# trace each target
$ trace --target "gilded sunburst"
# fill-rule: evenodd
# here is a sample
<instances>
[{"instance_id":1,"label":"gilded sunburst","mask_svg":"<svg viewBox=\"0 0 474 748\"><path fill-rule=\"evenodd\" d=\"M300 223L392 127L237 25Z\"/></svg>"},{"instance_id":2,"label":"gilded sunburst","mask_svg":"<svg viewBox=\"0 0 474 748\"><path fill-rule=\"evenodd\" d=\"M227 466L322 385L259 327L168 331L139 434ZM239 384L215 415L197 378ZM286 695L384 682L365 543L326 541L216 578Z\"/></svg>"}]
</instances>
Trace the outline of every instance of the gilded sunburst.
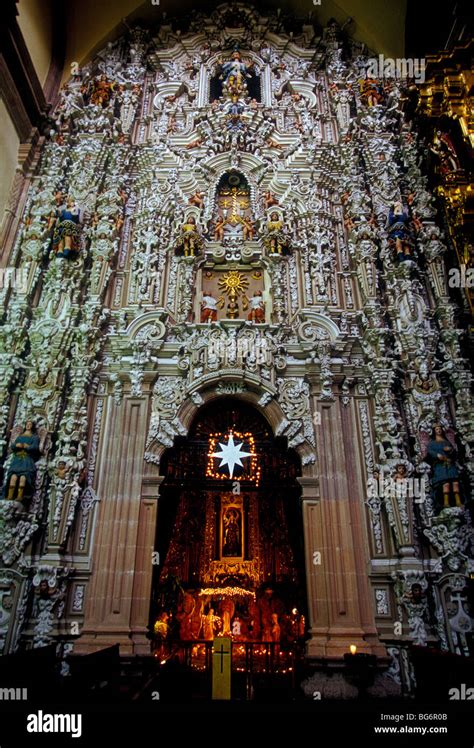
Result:
<instances>
[{"instance_id":1,"label":"gilded sunburst","mask_svg":"<svg viewBox=\"0 0 474 748\"><path fill-rule=\"evenodd\" d=\"M219 280L219 285L220 291L226 295L234 297L245 294L249 283L247 278L243 274L236 270L230 270Z\"/></svg>"}]
</instances>

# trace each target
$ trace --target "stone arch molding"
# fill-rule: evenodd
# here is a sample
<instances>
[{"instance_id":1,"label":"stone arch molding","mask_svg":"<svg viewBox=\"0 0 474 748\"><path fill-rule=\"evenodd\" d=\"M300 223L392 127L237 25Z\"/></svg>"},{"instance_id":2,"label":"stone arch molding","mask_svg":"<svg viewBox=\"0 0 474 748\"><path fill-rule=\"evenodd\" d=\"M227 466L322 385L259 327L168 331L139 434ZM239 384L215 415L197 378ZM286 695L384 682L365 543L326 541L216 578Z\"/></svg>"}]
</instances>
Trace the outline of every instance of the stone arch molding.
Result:
<instances>
[{"instance_id":1,"label":"stone arch molding","mask_svg":"<svg viewBox=\"0 0 474 748\"><path fill-rule=\"evenodd\" d=\"M316 446L314 426L310 408L309 386L303 377L292 377L279 380L279 387L261 384L256 377L249 375L238 375L234 372L225 370L205 377L205 381L187 387L183 378L179 376L166 376L158 378L153 388L152 407L144 461L158 465L165 450L173 445L175 436L186 436L195 417L203 405L224 396L233 397L251 404L266 417L275 435L287 437L289 447L295 449L300 457L303 477L313 477L316 461Z\"/></svg>"}]
</instances>

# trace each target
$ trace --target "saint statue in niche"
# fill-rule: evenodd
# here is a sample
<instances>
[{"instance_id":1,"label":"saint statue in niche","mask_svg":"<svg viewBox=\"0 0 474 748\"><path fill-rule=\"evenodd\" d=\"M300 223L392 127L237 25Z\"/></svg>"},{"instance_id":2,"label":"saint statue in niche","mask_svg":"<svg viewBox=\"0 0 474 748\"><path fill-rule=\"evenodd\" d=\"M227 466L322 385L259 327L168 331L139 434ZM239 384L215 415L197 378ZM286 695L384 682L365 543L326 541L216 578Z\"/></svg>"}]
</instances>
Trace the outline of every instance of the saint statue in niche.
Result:
<instances>
[{"instance_id":1,"label":"saint statue in niche","mask_svg":"<svg viewBox=\"0 0 474 748\"><path fill-rule=\"evenodd\" d=\"M50 221L50 228L54 227L52 242L53 251L56 257L75 259L80 250L80 239L81 235L80 220L80 211L73 198L69 196L65 204L58 209L56 217L52 217Z\"/></svg>"},{"instance_id":2,"label":"saint statue in niche","mask_svg":"<svg viewBox=\"0 0 474 748\"><path fill-rule=\"evenodd\" d=\"M242 536L241 527L242 521L241 512L236 508L228 508L223 516L223 538L222 557L242 557Z\"/></svg>"},{"instance_id":3,"label":"saint statue in niche","mask_svg":"<svg viewBox=\"0 0 474 748\"><path fill-rule=\"evenodd\" d=\"M450 504L450 495L452 490L455 506L459 507L462 506L460 483L460 473L456 464L456 450L454 444L450 442L441 424L437 423L433 426L431 437L427 445L427 454L432 466L432 481L436 499L441 487L443 498L443 508L449 508Z\"/></svg>"},{"instance_id":4,"label":"saint statue in niche","mask_svg":"<svg viewBox=\"0 0 474 748\"><path fill-rule=\"evenodd\" d=\"M246 65L242 60L240 52L236 49L232 55L232 60L222 63L221 73L221 78L223 81L223 89L228 96L236 100L241 96L247 96L247 86L246 79L250 77Z\"/></svg>"},{"instance_id":5,"label":"saint statue in niche","mask_svg":"<svg viewBox=\"0 0 474 748\"><path fill-rule=\"evenodd\" d=\"M14 439L12 446L13 458L7 470L3 491L3 497L20 501L24 498L29 498L34 493L36 474L36 463L40 456L40 440L36 432L36 426L32 420L28 420L21 434Z\"/></svg>"},{"instance_id":6,"label":"saint statue in niche","mask_svg":"<svg viewBox=\"0 0 474 748\"><path fill-rule=\"evenodd\" d=\"M253 241L255 233L255 228L251 209L250 188L244 176L234 170L222 176L217 189L217 215L214 216L211 231L214 241L222 242L226 239L242 239L246 241Z\"/></svg>"}]
</instances>

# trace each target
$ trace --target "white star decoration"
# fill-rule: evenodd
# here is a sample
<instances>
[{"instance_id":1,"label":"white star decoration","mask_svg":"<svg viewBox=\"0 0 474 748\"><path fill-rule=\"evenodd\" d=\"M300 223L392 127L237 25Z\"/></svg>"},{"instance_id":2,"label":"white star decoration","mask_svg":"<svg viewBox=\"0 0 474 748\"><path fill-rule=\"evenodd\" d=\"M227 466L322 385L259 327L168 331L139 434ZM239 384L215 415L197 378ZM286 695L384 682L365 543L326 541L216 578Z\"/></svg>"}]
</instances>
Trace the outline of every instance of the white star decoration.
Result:
<instances>
[{"instance_id":1,"label":"white star decoration","mask_svg":"<svg viewBox=\"0 0 474 748\"><path fill-rule=\"evenodd\" d=\"M220 458L221 460L219 467L226 465L228 466L230 478L232 479L234 469L236 465L243 467L241 460L241 458L252 456L251 453L242 452L241 449L243 443L235 444L233 439L233 435L231 433L227 444L219 443L219 447L221 448L221 452L210 453L210 457L215 458Z\"/></svg>"}]
</instances>

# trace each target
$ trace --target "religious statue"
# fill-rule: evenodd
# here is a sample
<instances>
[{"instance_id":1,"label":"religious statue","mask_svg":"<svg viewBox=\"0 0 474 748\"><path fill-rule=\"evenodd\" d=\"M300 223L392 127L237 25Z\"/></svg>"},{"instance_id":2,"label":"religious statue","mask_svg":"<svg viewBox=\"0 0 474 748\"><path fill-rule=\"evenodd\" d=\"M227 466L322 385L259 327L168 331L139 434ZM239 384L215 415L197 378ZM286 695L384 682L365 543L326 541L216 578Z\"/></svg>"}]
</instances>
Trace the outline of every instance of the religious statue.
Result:
<instances>
[{"instance_id":1,"label":"religious statue","mask_svg":"<svg viewBox=\"0 0 474 748\"><path fill-rule=\"evenodd\" d=\"M433 471L432 474L432 480L435 493L438 493L440 487L442 487L443 499L443 508L448 508L450 505L450 492L451 488L454 495L455 505L458 507L462 506L459 478L459 471L456 465L456 450L452 443L449 441L441 424L437 423L433 428L430 441L427 446L427 453L431 461Z\"/></svg>"},{"instance_id":2,"label":"religious statue","mask_svg":"<svg viewBox=\"0 0 474 748\"><path fill-rule=\"evenodd\" d=\"M228 557L241 556L241 529L240 525L241 521L241 516L239 511L233 508L229 508L223 518L224 531L223 542L223 548L222 555Z\"/></svg>"},{"instance_id":3,"label":"religious statue","mask_svg":"<svg viewBox=\"0 0 474 748\"><path fill-rule=\"evenodd\" d=\"M166 655L166 640L168 639L170 631L170 627L168 623L169 619L169 614L165 611L163 611L155 622L153 627L153 631L156 642L154 648L156 657L157 655L161 661Z\"/></svg>"},{"instance_id":4,"label":"religious statue","mask_svg":"<svg viewBox=\"0 0 474 748\"><path fill-rule=\"evenodd\" d=\"M201 304L201 322L213 322L217 321L217 300L210 294L205 292Z\"/></svg>"},{"instance_id":5,"label":"religious statue","mask_svg":"<svg viewBox=\"0 0 474 748\"><path fill-rule=\"evenodd\" d=\"M12 450L14 455L7 471L1 497L5 498L6 491L8 499L14 499L16 494L16 500L21 501L25 496L25 488L28 496L32 495L35 489L36 467L36 462L40 456L40 443L39 438L36 433L36 428L33 420L28 420L21 435L17 436L12 445Z\"/></svg>"},{"instance_id":6,"label":"religious statue","mask_svg":"<svg viewBox=\"0 0 474 748\"><path fill-rule=\"evenodd\" d=\"M262 291L258 290L254 294L251 298L248 299L250 310L248 314L248 320L257 323L265 323L265 308L263 300Z\"/></svg>"},{"instance_id":7,"label":"religious statue","mask_svg":"<svg viewBox=\"0 0 474 748\"><path fill-rule=\"evenodd\" d=\"M402 484L406 482L408 477L406 465L402 463L398 463L395 467L395 471L393 475L393 481L396 483L402 483Z\"/></svg>"},{"instance_id":8,"label":"religious statue","mask_svg":"<svg viewBox=\"0 0 474 748\"><path fill-rule=\"evenodd\" d=\"M97 79L95 79L92 85L92 91L90 100L92 104L104 107L108 105L115 84L108 81L107 76L103 74Z\"/></svg>"},{"instance_id":9,"label":"religious statue","mask_svg":"<svg viewBox=\"0 0 474 748\"><path fill-rule=\"evenodd\" d=\"M235 296L230 296L227 304L226 313L226 319L239 319L239 307L237 299Z\"/></svg>"},{"instance_id":10,"label":"religious statue","mask_svg":"<svg viewBox=\"0 0 474 748\"><path fill-rule=\"evenodd\" d=\"M253 241L254 237L254 227L253 223L249 217L243 216L241 220L243 237L244 241Z\"/></svg>"},{"instance_id":11,"label":"religious statue","mask_svg":"<svg viewBox=\"0 0 474 748\"><path fill-rule=\"evenodd\" d=\"M433 396L435 392L439 392L439 385L435 378L431 375L430 368L427 362L423 360L419 362L418 369L418 373L417 373L413 383L414 390L421 395L426 396Z\"/></svg>"},{"instance_id":12,"label":"religious statue","mask_svg":"<svg viewBox=\"0 0 474 748\"><path fill-rule=\"evenodd\" d=\"M232 60L222 63L220 79L223 81L223 91L229 96L236 99L247 94L247 89L246 78L250 78L250 74L248 73L246 64L242 60L239 50L235 50L232 55Z\"/></svg>"},{"instance_id":13,"label":"religious statue","mask_svg":"<svg viewBox=\"0 0 474 748\"><path fill-rule=\"evenodd\" d=\"M278 617L279 613L283 613L281 602L274 596L274 592L271 587L267 587L264 591L258 602L260 622L262 634L262 641L266 642L270 642L274 641L273 636L278 631L275 626L277 622L279 630ZM278 616L276 622L274 616Z\"/></svg>"},{"instance_id":14,"label":"religious statue","mask_svg":"<svg viewBox=\"0 0 474 748\"><path fill-rule=\"evenodd\" d=\"M191 625L192 623L192 617L195 607L195 600L193 596L190 592L185 592L177 613L175 618L179 621L180 627L180 639L183 641L189 641L193 638Z\"/></svg>"},{"instance_id":15,"label":"religious statue","mask_svg":"<svg viewBox=\"0 0 474 748\"><path fill-rule=\"evenodd\" d=\"M287 248L287 239L284 233L284 224L279 214L275 211L270 214L270 220L267 224L267 235L265 239L265 243L271 254L282 254Z\"/></svg>"},{"instance_id":16,"label":"religious statue","mask_svg":"<svg viewBox=\"0 0 474 748\"><path fill-rule=\"evenodd\" d=\"M65 206L59 209L57 215L51 223L55 225L53 234L52 245L53 251L57 257L68 258L75 258L80 249L80 212L73 198L68 196Z\"/></svg>"},{"instance_id":17,"label":"religious statue","mask_svg":"<svg viewBox=\"0 0 474 748\"><path fill-rule=\"evenodd\" d=\"M204 601L202 597L199 596L198 592L194 592L193 595L195 603L193 611L191 617L191 638L195 640L199 639L202 627L202 617L204 605Z\"/></svg>"},{"instance_id":18,"label":"religious statue","mask_svg":"<svg viewBox=\"0 0 474 748\"><path fill-rule=\"evenodd\" d=\"M203 637L206 641L210 641L214 640L217 624L220 618L214 614L214 608L210 608L207 614L203 616Z\"/></svg>"},{"instance_id":19,"label":"religious statue","mask_svg":"<svg viewBox=\"0 0 474 748\"><path fill-rule=\"evenodd\" d=\"M164 639L168 636L169 630L169 626L168 622L169 618L169 614L165 611L159 615L157 620L155 621L153 629L155 636L160 639Z\"/></svg>"},{"instance_id":20,"label":"religious statue","mask_svg":"<svg viewBox=\"0 0 474 748\"><path fill-rule=\"evenodd\" d=\"M218 241L223 242L224 238L224 229L226 222L223 217L219 217L215 224L214 229L214 241Z\"/></svg>"},{"instance_id":21,"label":"religious statue","mask_svg":"<svg viewBox=\"0 0 474 748\"><path fill-rule=\"evenodd\" d=\"M281 634L281 629L278 620L278 613L272 613L271 618L271 641L275 643L280 642Z\"/></svg>"},{"instance_id":22,"label":"religious statue","mask_svg":"<svg viewBox=\"0 0 474 748\"><path fill-rule=\"evenodd\" d=\"M190 197L188 201L190 205L196 206L201 210L204 206L204 193L198 190L191 196Z\"/></svg>"},{"instance_id":23,"label":"religious statue","mask_svg":"<svg viewBox=\"0 0 474 748\"><path fill-rule=\"evenodd\" d=\"M384 92L380 82L372 78L365 78L360 81L360 94L362 103L369 107L372 107L382 103L384 99Z\"/></svg>"},{"instance_id":24,"label":"religious statue","mask_svg":"<svg viewBox=\"0 0 474 748\"><path fill-rule=\"evenodd\" d=\"M435 155L438 162L438 171L441 176L445 176L459 170L460 168L460 162L450 136L438 129L434 134L430 150Z\"/></svg>"},{"instance_id":25,"label":"religious statue","mask_svg":"<svg viewBox=\"0 0 474 748\"><path fill-rule=\"evenodd\" d=\"M275 205L278 205L278 201L276 197L270 191L266 191L263 195L263 200L265 208L266 209L267 209Z\"/></svg>"},{"instance_id":26,"label":"religious statue","mask_svg":"<svg viewBox=\"0 0 474 748\"><path fill-rule=\"evenodd\" d=\"M407 614L410 637L417 646L426 646L427 640L427 635L425 621L428 609L427 602L421 586L418 582L411 585L411 590L403 595L402 602Z\"/></svg>"},{"instance_id":27,"label":"religious statue","mask_svg":"<svg viewBox=\"0 0 474 748\"><path fill-rule=\"evenodd\" d=\"M394 245L397 261L401 262L414 259L413 256L414 245L413 236L410 225L411 219L407 211L399 200L390 209L388 217L387 226L390 243Z\"/></svg>"},{"instance_id":28,"label":"religious statue","mask_svg":"<svg viewBox=\"0 0 474 748\"><path fill-rule=\"evenodd\" d=\"M190 216L181 227L181 232L179 242L179 247L183 249L185 257L195 257L196 253L202 249L203 245L203 241L197 229L196 220L194 216Z\"/></svg>"},{"instance_id":29,"label":"religious statue","mask_svg":"<svg viewBox=\"0 0 474 748\"><path fill-rule=\"evenodd\" d=\"M53 630L55 611L64 599L64 593L56 586L45 579L40 580L38 585L33 578L33 582L35 589L34 615L36 616L36 624L34 628L34 647L38 647L45 646L51 642L52 638L51 634Z\"/></svg>"},{"instance_id":30,"label":"religious statue","mask_svg":"<svg viewBox=\"0 0 474 748\"><path fill-rule=\"evenodd\" d=\"M68 466L64 460L60 460L57 465L55 472L56 477L61 481L66 479L69 471L70 471L70 466Z\"/></svg>"},{"instance_id":31,"label":"religious statue","mask_svg":"<svg viewBox=\"0 0 474 748\"><path fill-rule=\"evenodd\" d=\"M224 598L221 604L222 622L222 636L231 636L231 620L234 614L235 610L235 605L231 598Z\"/></svg>"}]
</instances>

